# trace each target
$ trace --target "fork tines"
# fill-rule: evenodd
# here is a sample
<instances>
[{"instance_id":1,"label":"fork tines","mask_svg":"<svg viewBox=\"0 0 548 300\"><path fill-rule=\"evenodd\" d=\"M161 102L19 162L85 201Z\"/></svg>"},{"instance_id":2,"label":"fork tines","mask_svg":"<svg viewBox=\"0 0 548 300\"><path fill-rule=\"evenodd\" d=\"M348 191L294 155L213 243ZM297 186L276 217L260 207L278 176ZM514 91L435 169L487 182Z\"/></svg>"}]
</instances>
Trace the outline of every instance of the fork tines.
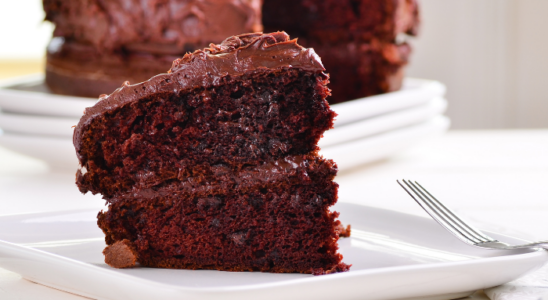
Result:
<instances>
[{"instance_id":1,"label":"fork tines","mask_svg":"<svg viewBox=\"0 0 548 300\"><path fill-rule=\"evenodd\" d=\"M497 241L486 236L472 226L467 224L451 210L444 205L433 196L423 187L416 181L414 183L409 180L402 180L403 182L408 188L407 188L397 179L398 184L431 216L435 220L451 232L464 241L470 244L478 244Z\"/></svg>"}]
</instances>

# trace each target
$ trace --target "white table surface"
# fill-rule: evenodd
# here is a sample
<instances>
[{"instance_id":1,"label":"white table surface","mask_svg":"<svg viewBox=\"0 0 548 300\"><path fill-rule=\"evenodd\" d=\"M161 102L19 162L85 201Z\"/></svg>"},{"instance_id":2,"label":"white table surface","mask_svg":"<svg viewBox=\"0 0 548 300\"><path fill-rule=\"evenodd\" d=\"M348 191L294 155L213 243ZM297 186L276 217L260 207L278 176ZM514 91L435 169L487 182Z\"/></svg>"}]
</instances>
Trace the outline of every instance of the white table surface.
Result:
<instances>
[{"instance_id":1,"label":"white table surface","mask_svg":"<svg viewBox=\"0 0 548 300\"><path fill-rule=\"evenodd\" d=\"M442 137L425 142L384 161L357 167L353 170L339 174L336 180L340 185L340 201L358 203L420 215L427 214L396 184L395 179L407 178L419 181L435 195L463 215L483 228L511 233L536 239L548 239L548 148L548 130L517 130L513 131L451 131ZM81 195L74 184L74 171L49 170L43 163L0 148L0 216L23 213L90 208L100 209L105 203L99 196ZM87 299L82 297L59 291L24 280L16 274L0 268L0 299L67 299ZM547 267L535 274L531 274L529 278L486 293L494 300L543 299L542 293L548 293L548 279L544 279L544 273L548 275ZM481 290L469 299L489 299ZM539 295L517 297L522 291ZM534 282L537 290L527 289L528 282Z\"/></svg>"}]
</instances>

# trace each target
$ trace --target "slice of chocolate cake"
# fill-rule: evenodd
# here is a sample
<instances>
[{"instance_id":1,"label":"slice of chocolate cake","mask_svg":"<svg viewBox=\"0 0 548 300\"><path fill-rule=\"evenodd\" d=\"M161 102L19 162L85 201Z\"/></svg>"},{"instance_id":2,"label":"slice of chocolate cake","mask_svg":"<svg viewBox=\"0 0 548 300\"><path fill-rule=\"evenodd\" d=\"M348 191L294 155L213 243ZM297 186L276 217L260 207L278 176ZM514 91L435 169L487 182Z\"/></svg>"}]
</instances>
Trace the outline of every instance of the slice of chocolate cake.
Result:
<instances>
[{"instance_id":1,"label":"slice of chocolate cake","mask_svg":"<svg viewBox=\"0 0 548 300\"><path fill-rule=\"evenodd\" d=\"M81 166L77 173L77 185L82 192L101 193L108 204L108 210L98 214L98 225L105 232L107 245L113 245L105 253L109 262L124 261L121 265L111 264L116 267L125 267L134 259L144 266L154 267L243 271L292 272L323 274L348 270L350 266L341 262L337 242L342 226L336 219L339 214L328 209L337 201L337 185L333 180L338 170L334 162L319 156L317 143L324 131L332 127L335 114L325 100L329 93L327 76L319 58L313 50L302 48L284 32L268 34L246 34L228 38L221 44L189 54L175 61L169 74L162 74L136 85L126 84L85 111L74 133L74 143Z\"/></svg>"}]
</instances>

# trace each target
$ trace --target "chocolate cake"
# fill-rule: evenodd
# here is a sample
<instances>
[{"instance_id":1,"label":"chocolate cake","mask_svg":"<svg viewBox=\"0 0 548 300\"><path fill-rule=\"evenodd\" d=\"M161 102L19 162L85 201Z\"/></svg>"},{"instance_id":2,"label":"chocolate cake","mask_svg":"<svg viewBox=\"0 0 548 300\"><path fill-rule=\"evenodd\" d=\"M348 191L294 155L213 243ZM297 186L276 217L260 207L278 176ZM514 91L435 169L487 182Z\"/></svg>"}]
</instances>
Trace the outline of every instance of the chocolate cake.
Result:
<instances>
[{"instance_id":1,"label":"chocolate cake","mask_svg":"<svg viewBox=\"0 0 548 300\"><path fill-rule=\"evenodd\" d=\"M404 68L407 64L411 49L410 45L405 42L405 37L417 35L420 22L417 0L264 0L263 9L263 22L266 31L284 30L293 36L299 37L299 43L306 47L314 48L321 57L326 68L330 73L333 96L328 99L331 104L368 96L398 90L402 84Z\"/></svg>"},{"instance_id":2,"label":"chocolate cake","mask_svg":"<svg viewBox=\"0 0 548 300\"><path fill-rule=\"evenodd\" d=\"M125 81L136 82L144 81L157 74L166 72L174 59L194 50L203 48L212 43L220 43L228 36L249 32L261 31L261 0L108 0L42 0L47 19L55 25L54 36L47 49L46 82L53 92L78 96L97 97L101 94L111 93Z\"/></svg>"},{"instance_id":3,"label":"chocolate cake","mask_svg":"<svg viewBox=\"0 0 548 300\"><path fill-rule=\"evenodd\" d=\"M101 193L108 204L108 211L99 212L98 224L105 234L110 251L105 250L107 262L122 261L114 267L128 267L134 257L142 266L154 267L240 271L295 272L319 274L347 271L350 266L341 262L342 256L337 251L339 234L349 235L350 227L344 228L337 219L339 213L328 210L337 201L336 164L331 160L319 156L317 143L324 131L332 127L335 114L326 102L328 77L315 50L303 48L283 32L268 34L247 34L230 37L220 44L188 54L174 62L170 72L135 85L126 84L85 111L74 133L74 143L81 168L77 171L76 182L81 192Z\"/></svg>"},{"instance_id":4,"label":"chocolate cake","mask_svg":"<svg viewBox=\"0 0 548 300\"><path fill-rule=\"evenodd\" d=\"M321 58L324 65L329 67L330 83L330 87L333 91L333 96L327 99L332 104L367 96L385 93L395 91L401 88L404 75L404 66L407 65L411 51L410 45L406 43L399 44L374 42L364 43L353 42L344 44L325 45L319 46L315 43L304 40L303 43L313 48Z\"/></svg>"}]
</instances>

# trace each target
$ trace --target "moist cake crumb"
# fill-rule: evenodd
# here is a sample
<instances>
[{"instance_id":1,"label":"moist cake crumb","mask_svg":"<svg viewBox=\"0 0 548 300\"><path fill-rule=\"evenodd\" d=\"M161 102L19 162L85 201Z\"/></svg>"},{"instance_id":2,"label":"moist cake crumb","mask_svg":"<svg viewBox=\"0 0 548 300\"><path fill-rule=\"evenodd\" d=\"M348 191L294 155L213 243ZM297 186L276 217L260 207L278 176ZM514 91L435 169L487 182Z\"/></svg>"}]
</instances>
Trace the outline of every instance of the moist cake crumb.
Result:
<instances>
[{"instance_id":1,"label":"moist cake crumb","mask_svg":"<svg viewBox=\"0 0 548 300\"><path fill-rule=\"evenodd\" d=\"M350 237L351 235L351 226L350 224L345 227L339 222L337 226L336 224L336 228L335 230L339 233L339 237Z\"/></svg>"},{"instance_id":2,"label":"moist cake crumb","mask_svg":"<svg viewBox=\"0 0 548 300\"><path fill-rule=\"evenodd\" d=\"M137 261L137 254L132 244L129 240L125 239L124 240L118 241L113 244L106 247L103 251L105 258L105 263L112 267L117 268L125 268L134 267Z\"/></svg>"}]
</instances>

